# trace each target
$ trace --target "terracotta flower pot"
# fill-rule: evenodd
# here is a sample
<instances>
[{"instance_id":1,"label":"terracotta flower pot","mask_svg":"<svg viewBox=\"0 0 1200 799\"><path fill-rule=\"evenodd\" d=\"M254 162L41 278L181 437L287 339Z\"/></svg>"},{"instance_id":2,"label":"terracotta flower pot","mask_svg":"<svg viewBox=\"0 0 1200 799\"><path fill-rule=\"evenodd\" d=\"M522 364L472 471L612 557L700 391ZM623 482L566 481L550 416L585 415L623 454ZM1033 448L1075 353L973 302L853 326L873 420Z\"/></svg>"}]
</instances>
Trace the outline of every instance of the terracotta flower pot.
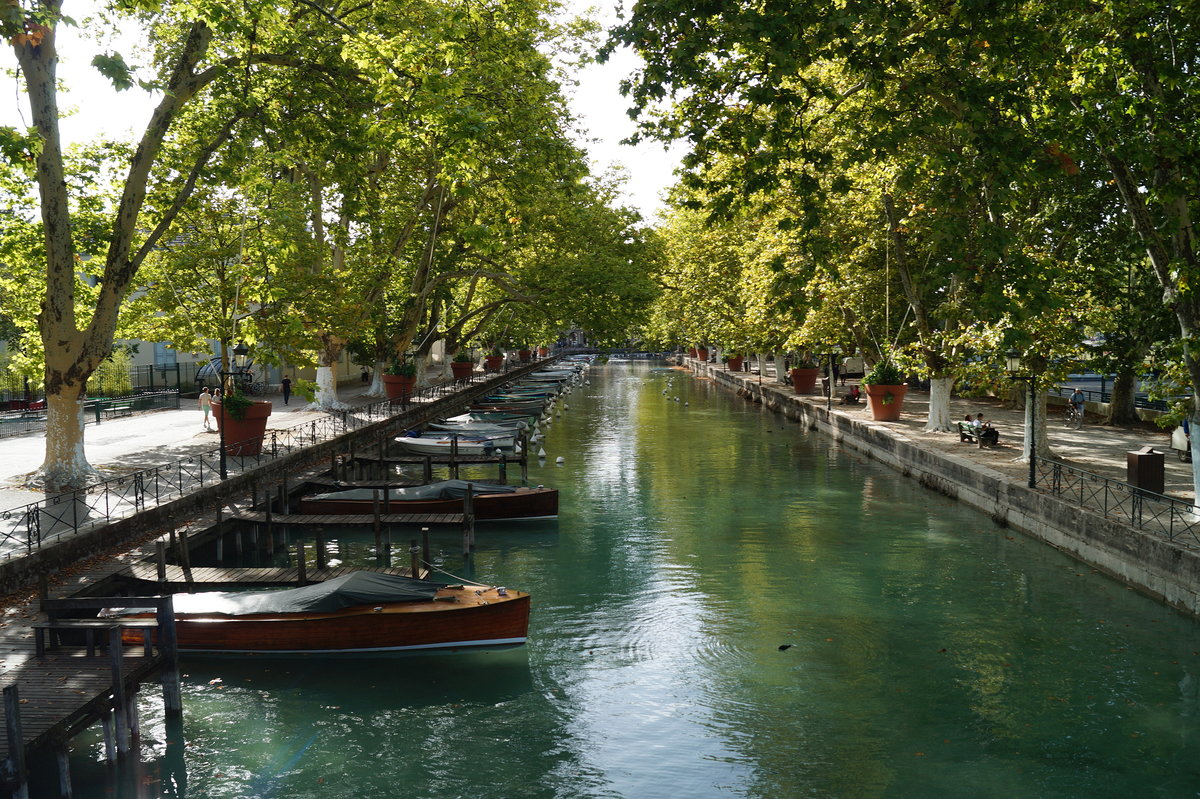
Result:
<instances>
[{"instance_id":1,"label":"terracotta flower pot","mask_svg":"<svg viewBox=\"0 0 1200 799\"><path fill-rule=\"evenodd\" d=\"M485 359L485 369L488 371L496 371L500 369L504 362L504 356L487 356Z\"/></svg>"},{"instance_id":2,"label":"terracotta flower pot","mask_svg":"<svg viewBox=\"0 0 1200 799\"><path fill-rule=\"evenodd\" d=\"M707 361L709 356L709 352L707 348L701 347L696 349L696 356L699 360L703 361Z\"/></svg>"},{"instance_id":3,"label":"terracotta flower pot","mask_svg":"<svg viewBox=\"0 0 1200 799\"><path fill-rule=\"evenodd\" d=\"M521 362L530 362L532 355L532 350L523 349L518 351L518 357Z\"/></svg>"},{"instance_id":4,"label":"terracotta flower pot","mask_svg":"<svg viewBox=\"0 0 1200 799\"><path fill-rule=\"evenodd\" d=\"M474 368L474 362L464 362L454 361L450 363L453 376L456 380L470 377Z\"/></svg>"},{"instance_id":5,"label":"terracotta flower pot","mask_svg":"<svg viewBox=\"0 0 1200 799\"><path fill-rule=\"evenodd\" d=\"M401 399L412 394L416 380L416 376L398 375L390 375L384 374L382 377L387 397L392 400Z\"/></svg>"},{"instance_id":6,"label":"terracotta flower pot","mask_svg":"<svg viewBox=\"0 0 1200 799\"><path fill-rule=\"evenodd\" d=\"M734 356L728 358L726 362L728 371L733 372L741 372L744 358L741 356Z\"/></svg>"},{"instance_id":7,"label":"terracotta flower pot","mask_svg":"<svg viewBox=\"0 0 1200 799\"><path fill-rule=\"evenodd\" d=\"M895 421L900 418L903 400L907 390L907 385L882 385L864 384L863 388L869 400L873 419L877 421Z\"/></svg>"},{"instance_id":8,"label":"terracotta flower pot","mask_svg":"<svg viewBox=\"0 0 1200 799\"><path fill-rule=\"evenodd\" d=\"M791 369L789 374L795 394L805 394L813 392L815 388L817 378L820 372L820 368L795 368Z\"/></svg>"},{"instance_id":9,"label":"terracotta flower pot","mask_svg":"<svg viewBox=\"0 0 1200 799\"><path fill-rule=\"evenodd\" d=\"M539 347L537 351L539 357L545 357L549 355L549 349L546 347Z\"/></svg>"},{"instance_id":10,"label":"terracotta flower pot","mask_svg":"<svg viewBox=\"0 0 1200 799\"><path fill-rule=\"evenodd\" d=\"M213 414L217 422L219 430L223 430L226 454L232 456L255 456L260 454L268 418L272 412L272 404L268 401L254 401L246 410L242 420L234 419L231 414L227 419L221 402L213 401L212 406Z\"/></svg>"},{"instance_id":11,"label":"terracotta flower pot","mask_svg":"<svg viewBox=\"0 0 1200 799\"><path fill-rule=\"evenodd\" d=\"M689 353L689 357L694 359L698 357L697 349L695 347L691 347L688 351Z\"/></svg>"}]
</instances>

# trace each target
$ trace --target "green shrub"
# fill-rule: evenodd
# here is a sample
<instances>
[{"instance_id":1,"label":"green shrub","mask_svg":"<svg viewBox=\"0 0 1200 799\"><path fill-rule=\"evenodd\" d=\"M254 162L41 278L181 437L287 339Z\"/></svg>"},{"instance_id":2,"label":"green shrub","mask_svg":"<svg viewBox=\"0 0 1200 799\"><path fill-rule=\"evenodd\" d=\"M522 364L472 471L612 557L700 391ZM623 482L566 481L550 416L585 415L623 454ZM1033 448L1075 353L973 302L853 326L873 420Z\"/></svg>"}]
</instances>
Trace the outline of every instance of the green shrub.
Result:
<instances>
[{"instance_id":1,"label":"green shrub","mask_svg":"<svg viewBox=\"0 0 1200 799\"><path fill-rule=\"evenodd\" d=\"M862 380L863 384L878 385L901 385L904 381L904 376L891 360L885 359L875 364Z\"/></svg>"}]
</instances>

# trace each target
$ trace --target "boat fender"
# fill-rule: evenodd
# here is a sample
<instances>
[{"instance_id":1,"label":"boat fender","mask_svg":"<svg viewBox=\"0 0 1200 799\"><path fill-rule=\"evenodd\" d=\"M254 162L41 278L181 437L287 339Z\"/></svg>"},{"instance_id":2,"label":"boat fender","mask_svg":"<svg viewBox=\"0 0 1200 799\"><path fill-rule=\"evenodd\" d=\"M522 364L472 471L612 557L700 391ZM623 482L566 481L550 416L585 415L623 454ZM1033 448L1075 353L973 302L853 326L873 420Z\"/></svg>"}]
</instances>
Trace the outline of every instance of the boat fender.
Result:
<instances>
[{"instance_id":1,"label":"boat fender","mask_svg":"<svg viewBox=\"0 0 1200 799\"><path fill-rule=\"evenodd\" d=\"M507 596L507 592L505 587L499 587L495 590L497 590L497 595L503 597Z\"/></svg>"},{"instance_id":2,"label":"boat fender","mask_svg":"<svg viewBox=\"0 0 1200 799\"><path fill-rule=\"evenodd\" d=\"M565 457L561 456L559 456L556 460L557 465L558 464L564 464L565 462Z\"/></svg>"}]
</instances>

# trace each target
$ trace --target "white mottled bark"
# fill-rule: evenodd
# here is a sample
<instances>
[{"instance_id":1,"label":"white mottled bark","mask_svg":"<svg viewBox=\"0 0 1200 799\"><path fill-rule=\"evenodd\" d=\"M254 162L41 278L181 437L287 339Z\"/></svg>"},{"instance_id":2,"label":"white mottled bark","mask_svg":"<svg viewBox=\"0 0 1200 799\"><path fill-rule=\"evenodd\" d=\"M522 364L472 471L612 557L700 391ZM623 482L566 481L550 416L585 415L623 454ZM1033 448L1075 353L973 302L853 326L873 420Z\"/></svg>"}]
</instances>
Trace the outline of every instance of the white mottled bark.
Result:
<instances>
[{"instance_id":1,"label":"white mottled bark","mask_svg":"<svg viewBox=\"0 0 1200 799\"><path fill-rule=\"evenodd\" d=\"M950 401L954 378L950 377L934 377L930 382L929 410L926 424L924 428L925 432L949 432L955 430L955 424L950 412Z\"/></svg>"},{"instance_id":2,"label":"white mottled bark","mask_svg":"<svg viewBox=\"0 0 1200 799\"><path fill-rule=\"evenodd\" d=\"M41 468L30 481L30 487L45 488L52 494L86 485L89 479L95 476L96 472L86 460L84 445L84 433L85 425L83 400L68 395L78 393L73 390L63 394L48 394L47 399L47 427L45 460Z\"/></svg>"},{"instance_id":3,"label":"white mottled bark","mask_svg":"<svg viewBox=\"0 0 1200 799\"><path fill-rule=\"evenodd\" d=\"M318 366L316 370L316 388L315 401L308 408L323 410L343 410L350 407L337 400L337 386L334 374L334 368L329 366Z\"/></svg>"}]
</instances>

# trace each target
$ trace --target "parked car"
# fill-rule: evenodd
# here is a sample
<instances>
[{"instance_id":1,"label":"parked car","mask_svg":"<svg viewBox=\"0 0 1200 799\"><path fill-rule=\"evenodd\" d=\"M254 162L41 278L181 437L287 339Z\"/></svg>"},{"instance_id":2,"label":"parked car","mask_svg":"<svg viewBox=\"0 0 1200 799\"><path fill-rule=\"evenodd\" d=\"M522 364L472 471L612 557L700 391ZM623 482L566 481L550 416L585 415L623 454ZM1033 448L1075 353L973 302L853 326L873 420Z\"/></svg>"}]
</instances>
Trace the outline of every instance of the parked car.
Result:
<instances>
[{"instance_id":1,"label":"parked car","mask_svg":"<svg viewBox=\"0 0 1200 799\"><path fill-rule=\"evenodd\" d=\"M856 356L848 356L843 359L840 369L840 376L845 377L860 378L865 375L865 367L863 358Z\"/></svg>"}]
</instances>

